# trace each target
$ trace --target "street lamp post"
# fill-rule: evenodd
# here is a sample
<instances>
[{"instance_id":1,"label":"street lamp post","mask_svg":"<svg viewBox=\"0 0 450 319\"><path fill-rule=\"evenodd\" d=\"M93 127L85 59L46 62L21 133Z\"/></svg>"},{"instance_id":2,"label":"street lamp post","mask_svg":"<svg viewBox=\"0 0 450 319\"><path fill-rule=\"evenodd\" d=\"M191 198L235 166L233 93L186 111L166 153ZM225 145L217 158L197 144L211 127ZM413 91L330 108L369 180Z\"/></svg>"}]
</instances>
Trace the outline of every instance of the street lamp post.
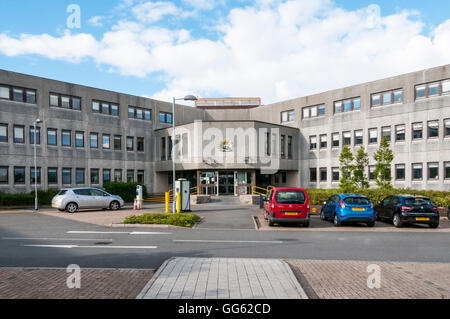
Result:
<instances>
[{"instance_id":1,"label":"street lamp post","mask_svg":"<svg viewBox=\"0 0 450 319\"><path fill-rule=\"evenodd\" d=\"M175 213L176 212L176 208L177 196L175 189L176 175L176 162L175 141L175 105L177 100L192 101L196 101L197 99L198 98L192 95L188 95L183 98L173 98L172 113L172 152L173 174L173 211L171 212Z\"/></svg>"},{"instance_id":2,"label":"street lamp post","mask_svg":"<svg viewBox=\"0 0 450 319\"><path fill-rule=\"evenodd\" d=\"M35 211L38 211L38 204L37 185L37 162L36 147L37 143L36 126L37 124L42 123L42 120L38 119L34 121L34 131L33 135L34 139L34 170L35 188Z\"/></svg>"}]
</instances>

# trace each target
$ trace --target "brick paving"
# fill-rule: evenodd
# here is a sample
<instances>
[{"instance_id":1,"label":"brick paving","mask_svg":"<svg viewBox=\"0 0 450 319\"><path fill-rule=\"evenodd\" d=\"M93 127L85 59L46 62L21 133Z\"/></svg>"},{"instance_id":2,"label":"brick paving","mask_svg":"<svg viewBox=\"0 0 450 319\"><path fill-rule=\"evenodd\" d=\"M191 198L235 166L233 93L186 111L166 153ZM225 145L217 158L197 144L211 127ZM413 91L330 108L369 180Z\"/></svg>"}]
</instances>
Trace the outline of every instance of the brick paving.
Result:
<instances>
[{"instance_id":1,"label":"brick paving","mask_svg":"<svg viewBox=\"0 0 450 319\"><path fill-rule=\"evenodd\" d=\"M165 262L139 295L138 298L149 299L249 299L303 299L307 297L288 265L283 261L276 259L217 258L174 258Z\"/></svg>"},{"instance_id":2,"label":"brick paving","mask_svg":"<svg viewBox=\"0 0 450 319\"><path fill-rule=\"evenodd\" d=\"M312 289L313 293L309 293L310 298L317 297L321 299L435 299L450 299L450 264L442 263L383 262L335 261L292 260L287 260L306 292ZM367 280L371 273L367 272L367 267L372 264L379 265L381 272L381 289L371 289L367 287Z\"/></svg>"},{"instance_id":3,"label":"brick paving","mask_svg":"<svg viewBox=\"0 0 450 319\"><path fill-rule=\"evenodd\" d=\"M134 299L153 275L153 270L106 269L81 269L81 289L68 289L66 282L71 273L66 273L66 269L42 269L20 268L0 268L0 299Z\"/></svg>"}]
</instances>

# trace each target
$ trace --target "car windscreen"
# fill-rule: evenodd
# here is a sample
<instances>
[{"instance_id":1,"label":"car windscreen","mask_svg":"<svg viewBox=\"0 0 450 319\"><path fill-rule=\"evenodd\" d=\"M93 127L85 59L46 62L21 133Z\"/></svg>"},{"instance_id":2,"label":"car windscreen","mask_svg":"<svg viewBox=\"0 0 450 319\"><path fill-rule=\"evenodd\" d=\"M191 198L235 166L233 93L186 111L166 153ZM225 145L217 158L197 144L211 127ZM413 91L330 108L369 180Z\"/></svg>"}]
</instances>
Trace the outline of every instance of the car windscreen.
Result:
<instances>
[{"instance_id":1,"label":"car windscreen","mask_svg":"<svg viewBox=\"0 0 450 319\"><path fill-rule=\"evenodd\" d=\"M306 197L303 191L278 191L276 194L276 201L277 203L286 204L304 204L306 200Z\"/></svg>"},{"instance_id":2,"label":"car windscreen","mask_svg":"<svg viewBox=\"0 0 450 319\"><path fill-rule=\"evenodd\" d=\"M421 198L417 197L418 198L406 198L405 200L405 204L408 206L427 205L433 205L430 199L425 198Z\"/></svg>"},{"instance_id":3,"label":"car windscreen","mask_svg":"<svg viewBox=\"0 0 450 319\"><path fill-rule=\"evenodd\" d=\"M366 206L371 204L370 200L368 198L362 197L348 197L344 199L344 203L350 205L357 205Z\"/></svg>"},{"instance_id":4,"label":"car windscreen","mask_svg":"<svg viewBox=\"0 0 450 319\"><path fill-rule=\"evenodd\" d=\"M67 190L61 190L58 194L58 196L62 196L66 194L67 192Z\"/></svg>"}]
</instances>

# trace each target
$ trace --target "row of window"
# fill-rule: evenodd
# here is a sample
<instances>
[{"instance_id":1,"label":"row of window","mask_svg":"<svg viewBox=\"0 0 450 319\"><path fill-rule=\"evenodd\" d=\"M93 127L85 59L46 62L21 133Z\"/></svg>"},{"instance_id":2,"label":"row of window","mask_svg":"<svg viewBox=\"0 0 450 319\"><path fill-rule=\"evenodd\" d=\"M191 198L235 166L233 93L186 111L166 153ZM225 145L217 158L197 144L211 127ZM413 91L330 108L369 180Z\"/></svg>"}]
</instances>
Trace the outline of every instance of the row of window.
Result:
<instances>
[{"instance_id":1,"label":"row of window","mask_svg":"<svg viewBox=\"0 0 450 319\"><path fill-rule=\"evenodd\" d=\"M151 121L151 110L141 108L132 106L129 106L128 111L128 118L133 119L137 119L142 120Z\"/></svg>"},{"instance_id":2,"label":"row of window","mask_svg":"<svg viewBox=\"0 0 450 319\"><path fill-rule=\"evenodd\" d=\"M106 150L112 149L117 150L122 150L122 136L118 135L102 134L91 132L89 135L89 148L96 149L100 148L99 142L101 142L101 148ZM61 146L66 147L72 147L73 144L78 148L85 148L85 132L77 131L74 134L74 144L72 138L72 131L68 130L61 130L60 134ZM25 126L19 125L13 125L13 142L17 144L25 144ZM47 131L47 145L52 146L58 146L58 129L48 128ZM8 142L8 124L0 124L0 142ZM135 151L135 137L127 136L126 139L126 151ZM136 137L136 150L139 152L144 152L144 137ZM29 126L29 144L34 145L35 141L34 126ZM36 127L36 144L41 145L41 131L40 127Z\"/></svg>"},{"instance_id":3,"label":"row of window","mask_svg":"<svg viewBox=\"0 0 450 319\"><path fill-rule=\"evenodd\" d=\"M49 185L59 185L58 177L59 177L58 171L62 171L60 176L62 185L86 185L86 168L63 168L61 169L49 167L47 170L47 181ZM123 182L123 169L102 169L102 179L100 180L100 169L96 168L89 169L90 175L89 174L90 185L100 185L100 181L104 183L113 181L116 182ZM35 173L35 167L30 167L29 170L25 167L12 167L14 185L25 185L27 177L26 172L28 171L30 184L35 185L35 175L37 178L37 185L42 183L41 167L37 167L36 174ZM144 183L144 170L126 170L126 181L130 183L135 182ZM0 184L9 184L9 166L0 166ZM75 176L72 175L74 171Z\"/></svg>"},{"instance_id":4,"label":"row of window","mask_svg":"<svg viewBox=\"0 0 450 319\"><path fill-rule=\"evenodd\" d=\"M415 99L418 100L431 97L450 94L450 79L440 81L426 84L417 85L415 88ZM395 104L399 103L403 103L403 89L396 89L387 91L371 94L371 107L376 107ZM336 114L353 111L360 110L361 106L361 100L359 96L354 98L351 98L334 102L334 113ZM325 104L302 107L302 118L304 119L317 117L325 115ZM291 122L295 120L295 111L293 110L281 112L281 123Z\"/></svg>"},{"instance_id":5,"label":"row of window","mask_svg":"<svg viewBox=\"0 0 450 319\"><path fill-rule=\"evenodd\" d=\"M36 90L6 85L0 85L0 99L9 100L19 102L23 102L32 104L36 104Z\"/></svg>"},{"instance_id":6,"label":"row of window","mask_svg":"<svg viewBox=\"0 0 450 319\"><path fill-rule=\"evenodd\" d=\"M328 182L328 168L310 168L310 182L315 183L319 180L321 182ZM431 181L435 180L439 180L440 176L439 162L432 162L430 163L426 163L427 174L426 179ZM414 181L420 181L424 179L424 163L413 163L411 166L411 179ZM404 181L406 178L406 164L396 164L394 167L394 173L393 178L397 181ZM333 167L331 170L331 182L338 182L340 179L340 175L341 173L339 167ZM450 162L443 162L443 173L444 179L449 180L450 178ZM374 176L375 166L368 166L368 177L371 182L376 178Z\"/></svg>"},{"instance_id":7,"label":"row of window","mask_svg":"<svg viewBox=\"0 0 450 319\"><path fill-rule=\"evenodd\" d=\"M328 138L327 134L319 135L319 140L316 135L310 136L309 140L310 150L325 149L328 147ZM428 139L434 139L439 138L439 120L427 121L427 126L426 135ZM412 123L411 128L411 140L419 140L425 138L424 129L422 121L416 123ZM394 129L394 137L396 142L401 142L406 140L406 125L402 124L400 125L396 125ZM379 140L379 128L370 128L368 131L368 144L377 144ZM355 130L353 134L353 145L361 145L364 143L363 130ZM381 139L386 138L389 143L392 139L392 130L391 126L386 126L381 128ZM342 132L342 145L352 145L352 135L351 131ZM335 148L340 146L340 133L332 133L331 136L332 147ZM444 137L450 137L450 119L446 119L443 121L444 125Z\"/></svg>"},{"instance_id":8,"label":"row of window","mask_svg":"<svg viewBox=\"0 0 450 319\"><path fill-rule=\"evenodd\" d=\"M49 102L51 107L58 107L67 109L80 110L81 110L81 98L72 96L59 94L55 93L50 93L50 100Z\"/></svg>"}]
</instances>

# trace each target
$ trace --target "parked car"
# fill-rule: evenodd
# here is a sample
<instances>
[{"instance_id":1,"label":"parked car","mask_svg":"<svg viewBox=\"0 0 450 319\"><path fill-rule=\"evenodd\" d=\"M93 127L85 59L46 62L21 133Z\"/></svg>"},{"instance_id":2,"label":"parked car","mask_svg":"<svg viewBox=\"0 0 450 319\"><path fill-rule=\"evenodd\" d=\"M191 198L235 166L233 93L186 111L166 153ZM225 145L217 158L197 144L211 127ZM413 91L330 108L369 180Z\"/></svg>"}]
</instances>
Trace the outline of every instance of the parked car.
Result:
<instances>
[{"instance_id":1,"label":"parked car","mask_svg":"<svg viewBox=\"0 0 450 319\"><path fill-rule=\"evenodd\" d=\"M307 193L304 189L298 188L272 188L267 198L263 198L264 202L265 219L268 220L269 226L273 226L276 223L292 223L301 224L306 227L309 227L310 223L310 204Z\"/></svg>"},{"instance_id":2,"label":"parked car","mask_svg":"<svg viewBox=\"0 0 450 319\"><path fill-rule=\"evenodd\" d=\"M393 195L385 198L381 201L378 204L375 208L376 214L378 220L385 220L392 221L395 227L401 227L406 223L428 224L432 228L438 228L440 219L438 207L435 206L429 198L423 196L407 195Z\"/></svg>"},{"instance_id":3,"label":"parked car","mask_svg":"<svg viewBox=\"0 0 450 319\"><path fill-rule=\"evenodd\" d=\"M326 201L323 204L320 215L321 220L331 220L336 227L348 222L358 222L365 223L370 227L375 227L375 213L370 199L362 195L356 194L335 194Z\"/></svg>"},{"instance_id":4,"label":"parked car","mask_svg":"<svg viewBox=\"0 0 450 319\"><path fill-rule=\"evenodd\" d=\"M124 200L119 196L110 194L102 190L94 188L69 188L67 189L62 189L52 200L52 207L56 208L61 211L66 211L70 213L74 213L80 209L102 208L106 209L117 210L124 206Z\"/></svg>"}]
</instances>

